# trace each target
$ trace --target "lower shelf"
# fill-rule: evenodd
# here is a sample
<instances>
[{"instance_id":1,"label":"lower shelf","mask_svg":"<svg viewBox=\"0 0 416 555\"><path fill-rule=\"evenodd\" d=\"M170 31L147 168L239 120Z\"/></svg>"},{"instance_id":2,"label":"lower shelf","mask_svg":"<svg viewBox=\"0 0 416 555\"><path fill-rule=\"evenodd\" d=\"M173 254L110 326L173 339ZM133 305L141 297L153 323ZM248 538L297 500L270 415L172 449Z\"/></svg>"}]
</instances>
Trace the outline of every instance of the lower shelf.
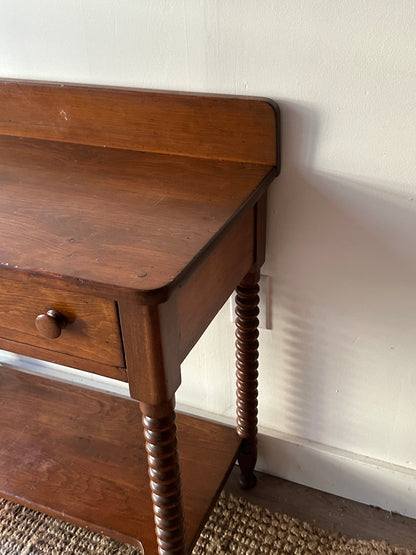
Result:
<instances>
[{"instance_id":1,"label":"lower shelf","mask_svg":"<svg viewBox=\"0 0 416 555\"><path fill-rule=\"evenodd\" d=\"M146 554L157 554L140 412L137 402L124 398L26 373L6 366L0 366L0 495L28 506L136 545L142 544ZM234 429L197 418L179 414L177 418L179 451L182 476L187 545L191 548L235 461L240 441Z\"/></svg>"}]
</instances>

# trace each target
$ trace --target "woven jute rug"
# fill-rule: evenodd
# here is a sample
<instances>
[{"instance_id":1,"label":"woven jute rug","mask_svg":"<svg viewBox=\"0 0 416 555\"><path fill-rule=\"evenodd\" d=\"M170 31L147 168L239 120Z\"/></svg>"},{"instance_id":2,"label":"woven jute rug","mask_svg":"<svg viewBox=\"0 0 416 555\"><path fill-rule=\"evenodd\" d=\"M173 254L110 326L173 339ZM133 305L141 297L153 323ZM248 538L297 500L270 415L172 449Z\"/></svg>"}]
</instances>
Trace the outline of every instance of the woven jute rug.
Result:
<instances>
[{"instance_id":1,"label":"woven jute rug","mask_svg":"<svg viewBox=\"0 0 416 555\"><path fill-rule=\"evenodd\" d=\"M304 523L285 515L271 513L265 509L251 504L242 499L222 494L209 519L193 551L193 555L215 555L304 554L384 554L415 555L415 552L403 548L390 546L383 542L372 541L368 542L328 533L312 525ZM41 514L37 512L0 499L0 555L140 555L141 551L113 540Z\"/></svg>"}]
</instances>

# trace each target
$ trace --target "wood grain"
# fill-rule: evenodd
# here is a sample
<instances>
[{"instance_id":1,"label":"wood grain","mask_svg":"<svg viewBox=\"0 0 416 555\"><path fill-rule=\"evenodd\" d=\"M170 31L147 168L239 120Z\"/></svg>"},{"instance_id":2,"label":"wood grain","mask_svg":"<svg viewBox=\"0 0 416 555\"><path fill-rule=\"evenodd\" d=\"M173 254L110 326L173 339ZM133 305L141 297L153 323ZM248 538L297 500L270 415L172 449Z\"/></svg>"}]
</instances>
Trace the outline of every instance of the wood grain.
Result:
<instances>
[{"instance_id":1,"label":"wood grain","mask_svg":"<svg viewBox=\"0 0 416 555\"><path fill-rule=\"evenodd\" d=\"M178 291L176 302L177 318L177 324L179 328L179 357L181 362L186 356L231 294L236 284L242 279L253 263L255 235L254 220L254 210L251 210L234 223L224 239L210 254L198 269Z\"/></svg>"},{"instance_id":2,"label":"wood grain","mask_svg":"<svg viewBox=\"0 0 416 555\"><path fill-rule=\"evenodd\" d=\"M159 539L159 555L184 552L180 481L172 400L180 382L180 364L243 274L257 275L265 254L266 190L280 169L279 108L266 99L259 99L80 86L1 81L0 90L0 348L128 380L132 397L141 401L147 449L143 449L139 404L131 399L123 399L2 368L0 375L0 492L29 505L135 543L139 533L147 554L157 553L156 535ZM241 440L235 432L187 417L178 417L179 459L182 470L187 552L191 550L193 541L230 468ZM242 282L237 348L239 360L238 429L244 443L239 460L247 476L251 475L255 460L255 382L257 367L253 284ZM148 461L156 521L155 535L147 471ZM46 315L50 309L63 316L51 322ZM35 321L40 314L42 336L36 332Z\"/></svg>"},{"instance_id":3,"label":"wood grain","mask_svg":"<svg viewBox=\"0 0 416 555\"><path fill-rule=\"evenodd\" d=\"M122 299L120 303L120 320L125 348L130 393L132 397L150 405L155 405L168 402L174 395L180 384L180 361L178 357L178 328L176 322L176 312L171 300L159 305L144 305L137 302Z\"/></svg>"},{"instance_id":4,"label":"wood grain","mask_svg":"<svg viewBox=\"0 0 416 555\"><path fill-rule=\"evenodd\" d=\"M143 544L147 555L153 555L157 552L140 410L138 402L28 374L2 366L0 373L0 424L2 432L0 440L0 490L4 496L53 515L135 544L138 537ZM187 545L189 551L234 462L240 441L234 429L179 414L177 418L179 450L182 476Z\"/></svg>"},{"instance_id":5,"label":"wood grain","mask_svg":"<svg viewBox=\"0 0 416 555\"><path fill-rule=\"evenodd\" d=\"M171 287L189 277L190 264L199 264L211 242L221 238L226 224L242 210L254 204L274 175L274 169L263 166L168 156L0 136L0 275L15 270L59 277L96 288L102 286L118 294L123 289L133 290L152 303L158 291L167 295Z\"/></svg>"},{"instance_id":6,"label":"wood grain","mask_svg":"<svg viewBox=\"0 0 416 555\"><path fill-rule=\"evenodd\" d=\"M31 137L99 146L204 158L240 161L277 166L278 122L279 115L278 108L271 100L246 97L176 93L121 88L82 86L60 84L2 81L0 85L0 134Z\"/></svg>"},{"instance_id":7,"label":"wood grain","mask_svg":"<svg viewBox=\"0 0 416 555\"><path fill-rule=\"evenodd\" d=\"M192 273L183 286L177 289L167 302L156 305L143 305L137 300L121 299L119 303L120 318L129 378L130 391L133 398L152 404L170 401L180 384L180 365L234 289L235 284L241 280L253 264L256 236L254 208L240 217L236 218L226 231L224 239L212 248L196 271Z\"/></svg>"},{"instance_id":8,"label":"wood grain","mask_svg":"<svg viewBox=\"0 0 416 555\"><path fill-rule=\"evenodd\" d=\"M126 368L112 366L94 361L82 358L61 352L40 348L29 344L8 340L0 337L0 349L20 354L21 355L38 359L60 365L70 367L88 372L97 374L122 381L127 383L128 379Z\"/></svg>"},{"instance_id":9,"label":"wood grain","mask_svg":"<svg viewBox=\"0 0 416 555\"><path fill-rule=\"evenodd\" d=\"M0 279L0 338L34 346L44 349L117 367L125 367L117 310L114 302L91 295L56 290L47 286L34 286L30 283ZM53 309L62 314L68 323L58 339L50 339L40 334L36 328L35 322L38 315Z\"/></svg>"}]
</instances>

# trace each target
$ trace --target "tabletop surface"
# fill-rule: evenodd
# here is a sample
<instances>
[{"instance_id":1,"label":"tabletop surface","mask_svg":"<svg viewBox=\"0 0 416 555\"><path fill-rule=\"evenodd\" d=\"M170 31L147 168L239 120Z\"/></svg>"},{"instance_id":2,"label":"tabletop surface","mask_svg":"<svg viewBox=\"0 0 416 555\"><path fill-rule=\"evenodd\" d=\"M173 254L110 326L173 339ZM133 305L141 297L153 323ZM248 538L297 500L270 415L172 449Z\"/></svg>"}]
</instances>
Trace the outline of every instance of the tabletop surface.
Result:
<instances>
[{"instance_id":1,"label":"tabletop surface","mask_svg":"<svg viewBox=\"0 0 416 555\"><path fill-rule=\"evenodd\" d=\"M171 284L245 205L254 203L275 175L273 166L159 154L0 135L0 268L27 270L35 273L69 277L84 281L143 291L159 289Z\"/></svg>"}]
</instances>

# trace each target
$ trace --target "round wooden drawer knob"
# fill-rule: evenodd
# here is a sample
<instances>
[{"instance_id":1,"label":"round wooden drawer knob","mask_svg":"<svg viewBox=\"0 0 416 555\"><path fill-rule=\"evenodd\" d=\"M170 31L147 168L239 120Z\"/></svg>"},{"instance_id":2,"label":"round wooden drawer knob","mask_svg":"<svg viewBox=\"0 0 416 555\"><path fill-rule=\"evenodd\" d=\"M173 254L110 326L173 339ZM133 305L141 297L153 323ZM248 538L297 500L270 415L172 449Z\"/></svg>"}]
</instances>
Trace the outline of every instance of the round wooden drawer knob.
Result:
<instances>
[{"instance_id":1,"label":"round wooden drawer knob","mask_svg":"<svg viewBox=\"0 0 416 555\"><path fill-rule=\"evenodd\" d=\"M37 316L35 323L37 329L41 335L50 339L56 339L61 335L62 329L64 329L66 325L66 320L64 316L59 312L52 309L44 313Z\"/></svg>"}]
</instances>

